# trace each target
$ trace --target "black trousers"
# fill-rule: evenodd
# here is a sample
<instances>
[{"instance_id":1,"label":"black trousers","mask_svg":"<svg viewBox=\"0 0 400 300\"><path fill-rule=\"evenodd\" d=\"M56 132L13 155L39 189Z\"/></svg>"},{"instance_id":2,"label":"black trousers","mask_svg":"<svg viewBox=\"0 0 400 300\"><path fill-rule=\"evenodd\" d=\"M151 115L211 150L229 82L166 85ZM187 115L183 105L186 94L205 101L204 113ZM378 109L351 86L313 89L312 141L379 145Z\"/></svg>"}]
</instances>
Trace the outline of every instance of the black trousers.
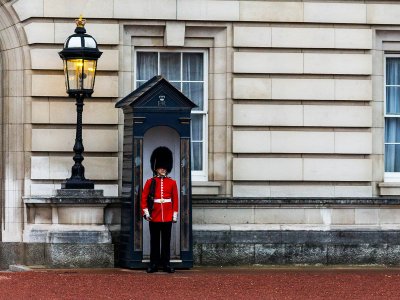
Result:
<instances>
[{"instance_id":1,"label":"black trousers","mask_svg":"<svg viewBox=\"0 0 400 300\"><path fill-rule=\"evenodd\" d=\"M171 234L172 222L153 222L149 221L150 237L150 263L152 264L165 266L169 265L170 261L170 248ZM160 240L161 242L161 254L160 251Z\"/></svg>"}]
</instances>

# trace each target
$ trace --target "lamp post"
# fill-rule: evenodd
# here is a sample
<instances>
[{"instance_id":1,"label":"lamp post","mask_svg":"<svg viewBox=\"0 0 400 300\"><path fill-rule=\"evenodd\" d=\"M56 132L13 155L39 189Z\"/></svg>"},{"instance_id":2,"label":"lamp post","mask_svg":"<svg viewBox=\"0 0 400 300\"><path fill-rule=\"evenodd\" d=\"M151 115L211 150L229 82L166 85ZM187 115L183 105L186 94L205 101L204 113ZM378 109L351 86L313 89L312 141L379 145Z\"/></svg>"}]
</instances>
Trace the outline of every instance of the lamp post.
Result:
<instances>
[{"instance_id":1,"label":"lamp post","mask_svg":"<svg viewBox=\"0 0 400 300\"><path fill-rule=\"evenodd\" d=\"M85 170L82 162L84 159L83 154L84 150L82 138L82 115L85 97L91 97L95 81L97 61L102 54L98 49L96 40L91 36L86 33L85 25L86 20L81 17L75 21L77 26L73 35L69 36L65 42L63 50L59 54L63 60L64 66L64 71L66 86L66 92L72 97L76 99L77 119L75 144L73 148L75 154L73 158L75 163L72 167L71 177L66 180L62 185L62 189L94 189L94 183L86 179L84 174Z\"/></svg>"}]
</instances>

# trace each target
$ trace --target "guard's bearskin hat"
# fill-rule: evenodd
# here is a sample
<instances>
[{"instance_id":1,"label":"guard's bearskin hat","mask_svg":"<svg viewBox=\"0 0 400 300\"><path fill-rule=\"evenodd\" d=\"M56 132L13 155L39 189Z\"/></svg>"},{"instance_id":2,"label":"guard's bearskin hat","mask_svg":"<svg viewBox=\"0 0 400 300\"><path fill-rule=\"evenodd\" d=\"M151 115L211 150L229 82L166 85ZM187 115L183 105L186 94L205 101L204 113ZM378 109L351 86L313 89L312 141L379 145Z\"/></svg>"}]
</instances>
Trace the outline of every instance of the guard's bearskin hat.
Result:
<instances>
[{"instance_id":1,"label":"guard's bearskin hat","mask_svg":"<svg viewBox=\"0 0 400 300\"><path fill-rule=\"evenodd\" d=\"M153 151L151 155L150 162L152 171L155 173L158 168L165 168L167 171L167 173L170 173L172 169L173 165L173 156L171 151L168 147L160 146Z\"/></svg>"}]
</instances>

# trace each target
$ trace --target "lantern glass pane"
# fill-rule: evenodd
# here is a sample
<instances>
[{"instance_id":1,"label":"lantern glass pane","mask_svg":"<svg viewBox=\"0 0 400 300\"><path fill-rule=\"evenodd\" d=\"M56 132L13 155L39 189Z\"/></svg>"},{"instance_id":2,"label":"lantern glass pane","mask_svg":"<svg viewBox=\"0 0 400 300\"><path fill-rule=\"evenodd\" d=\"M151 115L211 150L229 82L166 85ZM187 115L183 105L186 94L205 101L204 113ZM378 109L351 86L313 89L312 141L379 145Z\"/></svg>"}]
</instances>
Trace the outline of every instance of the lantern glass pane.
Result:
<instances>
[{"instance_id":1,"label":"lantern glass pane","mask_svg":"<svg viewBox=\"0 0 400 300\"><path fill-rule=\"evenodd\" d=\"M85 47L88 48L96 48L96 43L94 39L90 37L85 37L84 39L85 43Z\"/></svg>"},{"instance_id":2,"label":"lantern glass pane","mask_svg":"<svg viewBox=\"0 0 400 300\"><path fill-rule=\"evenodd\" d=\"M84 75L83 88L86 89L93 89L94 87L94 83L96 67L96 60L84 60Z\"/></svg>"},{"instance_id":3,"label":"lantern glass pane","mask_svg":"<svg viewBox=\"0 0 400 300\"><path fill-rule=\"evenodd\" d=\"M67 60L67 68L68 82L69 90L77 90L82 88L82 75L83 60L81 59L71 59Z\"/></svg>"},{"instance_id":4,"label":"lantern glass pane","mask_svg":"<svg viewBox=\"0 0 400 300\"><path fill-rule=\"evenodd\" d=\"M68 86L69 90L89 90L93 89L95 75L96 65L96 60L71 59L67 60L67 73Z\"/></svg>"},{"instance_id":5,"label":"lantern glass pane","mask_svg":"<svg viewBox=\"0 0 400 300\"><path fill-rule=\"evenodd\" d=\"M69 83L68 78L69 74L67 70L67 60L63 60L65 79L66 89L68 92L69 88Z\"/></svg>"},{"instance_id":6,"label":"lantern glass pane","mask_svg":"<svg viewBox=\"0 0 400 300\"><path fill-rule=\"evenodd\" d=\"M71 37L69 40L68 44L68 48L81 48L83 46L81 40L81 38L79 37Z\"/></svg>"}]
</instances>

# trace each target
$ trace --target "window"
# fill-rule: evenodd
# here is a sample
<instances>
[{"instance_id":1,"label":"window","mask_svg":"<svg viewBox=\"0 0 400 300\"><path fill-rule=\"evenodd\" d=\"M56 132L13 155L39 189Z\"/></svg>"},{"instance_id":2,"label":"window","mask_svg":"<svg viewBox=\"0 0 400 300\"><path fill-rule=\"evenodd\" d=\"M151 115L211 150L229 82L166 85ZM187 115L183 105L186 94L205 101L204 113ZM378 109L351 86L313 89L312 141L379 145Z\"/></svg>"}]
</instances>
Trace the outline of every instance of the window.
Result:
<instances>
[{"instance_id":1,"label":"window","mask_svg":"<svg viewBox=\"0 0 400 300\"><path fill-rule=\"evenodd\" d=\"M203 51L190 51L180 52L170 51L140 50L136 52L136 88L154 76L161 75L184 94L199 107L192 110L192 121L191 125L192 141L191 147L192 165L192 180L207 180L207 90L207 52Z\"/></svg>"},{"instance_id":2,"label":"window","mask_svg":"<svg viewBox=\"0 0 400 300\"><path fill-rule=\"evenodd\" d=\"M400 57L390 56L386 56L385 73L385 135L384 139L385 147L385 181L396 181L400 180Z\"/></svg>"}]
</instances>

